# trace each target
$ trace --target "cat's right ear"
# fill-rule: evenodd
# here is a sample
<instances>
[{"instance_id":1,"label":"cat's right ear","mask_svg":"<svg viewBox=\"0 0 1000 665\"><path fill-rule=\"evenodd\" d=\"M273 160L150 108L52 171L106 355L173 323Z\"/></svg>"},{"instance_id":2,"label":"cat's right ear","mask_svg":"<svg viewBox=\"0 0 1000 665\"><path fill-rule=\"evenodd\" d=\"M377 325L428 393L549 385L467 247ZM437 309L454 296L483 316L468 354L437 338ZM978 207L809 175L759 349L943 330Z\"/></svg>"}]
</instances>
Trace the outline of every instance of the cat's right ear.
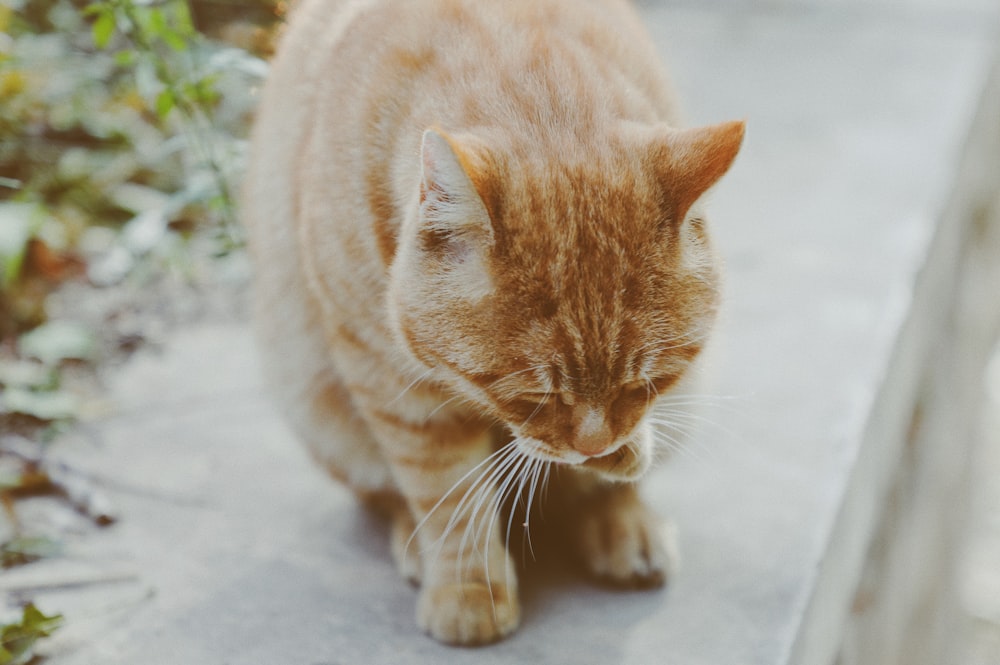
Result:
<instances>
[{"instance_id":1,"label":"cat's right ear","mask_svg":"<svg viewBox=\"0 0 1000 665\"><path fill-rule=\"evenodd\" d=\"M654 143L654 157L673 208L671 212L676 219L682 219L692 204L701 197L729 170L741 148L745 131L745 123L741 121L732 121L709 126L686 129L666 129Z\"/></svg>"},{"instance_id":2,"label":"cat's right ear","mask_svg":"<svg viewBox=\"0 0 1000 665\"><path fill-rule=\"evenodd\" d=\"M420 226L419 232L426 249L431 250L439 249L451 254L464 252L471 249L470 243L490 245L494 239L490 216L473 180L477 175L475 154L472 148L449 136L439 129L433 128L425 131L422 140L419 220Z\"/></svg>"}]
</instances>

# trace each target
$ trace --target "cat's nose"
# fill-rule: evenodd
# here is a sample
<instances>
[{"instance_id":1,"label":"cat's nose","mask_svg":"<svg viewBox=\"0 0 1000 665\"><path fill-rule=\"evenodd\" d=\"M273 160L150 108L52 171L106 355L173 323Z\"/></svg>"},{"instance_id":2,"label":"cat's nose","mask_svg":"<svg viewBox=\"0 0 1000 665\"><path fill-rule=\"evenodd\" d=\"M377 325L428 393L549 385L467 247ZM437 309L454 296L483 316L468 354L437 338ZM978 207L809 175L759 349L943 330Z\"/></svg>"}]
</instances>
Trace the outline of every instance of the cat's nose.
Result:
<instances>
[{"instance_id":1,"label":"cat's nose","mask_svg":"<svg viewBox=\"0 0 1000 665\"><path fill-rule=\"evenodd\" d=\"M610 437L584 437L578 436L574 442L573 446L575 450L589 457L595 457L602 456L611 445L611 441Z\"/></svg>"},{"instance_id":2,"label":"cat's nose","mask_svg":"<svg viewBox=\"0 0 1000 665\"><path fill-rule=\"evenodd\" d=\"M610 427L604 414L600 409L587 405L579 404L574 407L577 425L572 445L574 449L583 454L592 457L602 455L613 442L613 438Z\"/></svg>"}]
</instances>

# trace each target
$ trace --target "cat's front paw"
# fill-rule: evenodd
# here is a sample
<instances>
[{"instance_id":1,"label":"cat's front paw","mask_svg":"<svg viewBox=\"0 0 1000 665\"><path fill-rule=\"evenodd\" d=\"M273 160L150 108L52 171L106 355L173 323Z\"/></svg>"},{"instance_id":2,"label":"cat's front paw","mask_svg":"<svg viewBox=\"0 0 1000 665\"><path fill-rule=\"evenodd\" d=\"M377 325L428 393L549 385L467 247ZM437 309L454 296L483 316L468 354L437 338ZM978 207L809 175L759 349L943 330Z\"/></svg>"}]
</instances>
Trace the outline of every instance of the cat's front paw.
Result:
<instances>
[{"instance_id":1,"label":"cat's front paw","mask_svg":"<svg viewBox=\"0 0 1000 665\"><path fill-rule=\"evenodd\" d=\"M675 530L672 524L662 521L637 498L633 501L612 501L594 505L580 515L578 527L578 544L580 557L589 574L602 582L618 586L637 588L652 588L664 585L675 570L678 562Z\"/></svg>"},{"instance_id":2,"label":"cat's front paw","mask_svg":"<svg viewBox=\"0 0 1000 665\"><path fill-rule=\"evenodd\" d=\"M437 640L450 644L468 646L492 643L507 636L517 628L521 614L515 588L495 581L491 586L481 583L459 583L425 588L420 595L417 611L418 625Z\"/></svg>"}]
</instances>

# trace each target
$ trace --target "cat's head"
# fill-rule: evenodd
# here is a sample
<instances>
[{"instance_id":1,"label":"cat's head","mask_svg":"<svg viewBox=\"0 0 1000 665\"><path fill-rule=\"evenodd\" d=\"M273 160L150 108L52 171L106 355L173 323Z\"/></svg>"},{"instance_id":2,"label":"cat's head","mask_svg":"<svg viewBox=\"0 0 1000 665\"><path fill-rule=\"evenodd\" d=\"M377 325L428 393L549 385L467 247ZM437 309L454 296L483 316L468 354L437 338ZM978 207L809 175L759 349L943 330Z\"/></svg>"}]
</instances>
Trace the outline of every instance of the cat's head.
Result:
<instances>
[{"instance_id":1,"label":"cat's head","mask_svg":"<svg viewBox=\"0 0 1000 665\"><path fill-rule=\"evenodd\" d=\"M678 383L702 348L718 306L718 270L698 201L729 168L740 147L744 129L742 121L695 129L625 128L591 153L572 151L543 158L544 151L506 146L479 135L449 135L434 128L423 133L420 190L400 233L398 254L392 268L389 302L395 332L409 352L443 382L508 425L522 449L535 457L586 466L610 478L632 479L647 469L652 455L651 429L646 417L660 395Z\"/></svg>"}]
</instances>

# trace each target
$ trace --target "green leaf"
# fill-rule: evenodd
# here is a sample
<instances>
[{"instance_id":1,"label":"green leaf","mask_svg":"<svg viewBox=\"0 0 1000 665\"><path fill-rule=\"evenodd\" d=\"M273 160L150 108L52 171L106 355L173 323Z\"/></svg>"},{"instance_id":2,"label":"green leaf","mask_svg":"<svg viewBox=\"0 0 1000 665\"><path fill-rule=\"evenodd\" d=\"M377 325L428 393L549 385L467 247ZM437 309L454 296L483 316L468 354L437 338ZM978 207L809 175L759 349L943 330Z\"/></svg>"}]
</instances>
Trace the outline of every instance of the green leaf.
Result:
<instances>
[{"instance_id":1,"label":"green leaf","mask_svg":"<svg viewBox=\"0 0 1000 665\"><path fill-rule=\"evenodd\" d=\"M19 536L0 544L0 567L7 568L23 565L46 558L58 555L63 548L60 542L44 536Z\"/></svg>"},{"instance_id":2,"label":"green leaf","mask_svg":"<svg viewBox=\"0 0 1000 665\"><path fill-rule=\"evenodd\" d=\"M219 100L220 96L215 86L219 78L218 74L212 74L204 77L196 82L195 87L198 100L204 104L213 104Z\"/></svg>"},{"instance_id":3,"label":"green leaf","mask_svg":"<svg viewBox=\"0 0 1000 665\"><path fill-rule=\"evenodd\" d=\"M133 64L138 56L134 50L122 50L115 54L114 59L119 66L127 67Z\"/></svg>"},{"instance_id":4,"label":"green leaf","mask_svg":"<svg viewBox=\"0 0 1000 665\"><path fill-rule=\"evenodd\" d=\"M168 30L164 14L160 9L154 7L144 10L146 13L146 18L145 27L150 35L156 37L162 37L164 33Z\"/></svg>"},{"instance_id":5,"label":"green leaf","mask_svg":"<svg viewBox=\"0 0 1000 665\"><path fill-rule=\"evenodd\" d=\"M92 360L96 352L96 341L93 333L84 326L73 322L56 320L48 322L21 336L18 342L18 349L23 356L36 358L47 365L54 365L65 359Z\"/></svg>"},{"instance_id":6,"label":"green leaf","mask_svg":"<svg viewBox=\"0 0 1000 665\"><path fill-rule=\"evenodd\" d=\"M172 49L177 52L182 52L188 49L188 44L180 33L167 27L161 35L161 37L166 44Z\"/></svg>"},{"instance_id":7,"label":"green leaf","mask_svg":"<svg viewBox=\"0 0 1000 665\"><path fill-rule=\"evenodd\" d=\"M165 118L174 107L175 103L175 98L172 89L166 88L158 94L156 101L156 111L160 118Z\"/></svg>"},{"instance_id":8,"label":"green leaf","mask_svg":"<svg viewBox=\"0 0 1000 665\"><path fill-rule=\"evenodd\" d=\"M176 27L178 34L183 37L190 37L196 34L190 12L189 6L187 0L181 0L173 4L173 22Z\"/></svg>"},{"instance_id":9,"label":"green leaf","mask_svg":"<svg viewBox=\"0 0 1000 665\"><path fill-rule=\"evenodd\" d=\"M29 603L24 609L21 621L0 627L0 665L25 665L35 657L34 646L40 638L49 636L62 625L64 618L60 615L46 616L36 608L33 604Z\"/></svg>"},{"instance_id":10,"label":"green leaf","mask_svg":"<svg viewBox=\"0 0 1000 665\"><path fill-rule=\"evenodd\" d=\"M24 609L23 624L35 631L41 636L45 637L49 636L62 626L64 620L62 615L58 615L47 616L37 609L33 603L29 603Z\"/></svg>"},{"instance_id":11,"label":"green leaf","mask_svg":"<svg viewBox=\"0 0 1000 665\"><path fill-rule=\"evenodd\" d=\"M104 10L98 16L92 27L92 35L95 46L99 49L104 49L108 44L115 28L115 18L113 12L109 10Z\"/></svg>"},{"instance_id":12,"label":"green leaf","mask_svg":"<svg viewBox=\"0 0 1000 665\"><path fill-rule=\"evenodd\" d=\"M35 204L6 202L0 204L0 290L11 283L19 276L28 242L33 236L39 225L39 208Z\"/></svg>"},{"instance_id":13,"label":"green leaf","mask_svg":"<svg viewBox=\"0 0 1000 665\"><path fill-rule=\"evenodd\" d=\"M109 10L109 5L105 2L95 2L84 8L83 13L84 16L92 16Z\"/></svg>"}]
</instances>

